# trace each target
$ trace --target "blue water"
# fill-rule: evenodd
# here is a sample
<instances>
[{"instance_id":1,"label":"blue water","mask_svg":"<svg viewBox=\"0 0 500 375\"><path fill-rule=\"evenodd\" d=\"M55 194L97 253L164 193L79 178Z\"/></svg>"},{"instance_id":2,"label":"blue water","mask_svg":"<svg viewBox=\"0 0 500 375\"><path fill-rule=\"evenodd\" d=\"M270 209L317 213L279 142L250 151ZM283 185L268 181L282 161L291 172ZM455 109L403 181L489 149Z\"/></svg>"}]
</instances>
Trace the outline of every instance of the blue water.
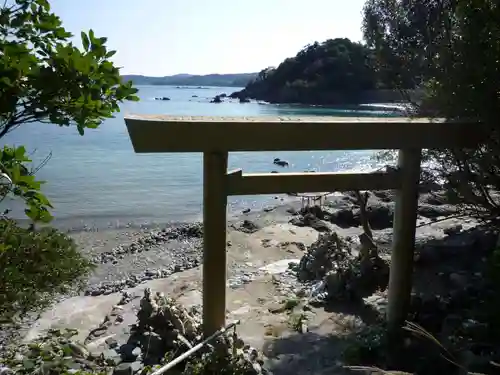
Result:
<instances>
[{"instance_id":1,"label":"blue water","mask_svg":"<svg viewBox=\"0 0 500 375\"><path fill-rule=\"evenodd\" d=\"M54 205L55 224L59 226L79 226L85 224L101 226L122 225L131 222L138 223L180 221L199 219L202 211L202 167L200 154L134 154L123 119L123 113L229 116L287 115L384 116L394 116L382 110L361 111L253 103L240 104L236 101L214 104L209 102L216 94L235 92L235 88L180 89L166 86L140 86L140 102L124 103L116 118L108 120L97 130L86 130L85 136L79 136L75 128L60 127L49 124L28 124L17 129L1 140L8 144L25 144L33 153L34 162L42 160L51 152L52 158L38 173L39 178L47 181L43 189ZM269 172L278 168L271 163L275 157L287 160L290 164L289 171L315 170L320 171L361 170L375 168L376 164L372 159L373 151L350 152L337 151L325 152L230 153L230 168L241 168L246 172ZM237 197L230 200L230 209L236 211L248 207L261 207L273 201L274 197L260 196L256 197ZM12 209L13 217L23 218L22 208L11 200L1 204ZM171 97L171 101L157 101L153 98L163 96Z\"/></svg>"}]
</instances>

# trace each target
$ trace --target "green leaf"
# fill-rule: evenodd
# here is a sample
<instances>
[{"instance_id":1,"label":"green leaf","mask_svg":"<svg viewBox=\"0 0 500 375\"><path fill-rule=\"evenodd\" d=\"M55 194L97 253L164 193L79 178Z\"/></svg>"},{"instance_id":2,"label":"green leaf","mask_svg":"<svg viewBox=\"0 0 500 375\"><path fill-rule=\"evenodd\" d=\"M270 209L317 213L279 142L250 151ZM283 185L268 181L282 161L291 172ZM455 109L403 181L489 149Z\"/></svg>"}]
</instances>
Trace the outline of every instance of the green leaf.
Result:
<instances>
[{"instance_id":1,"label":"green leaf","mask_svg":"<svg viewBox=\"0 0 500 375\"><path fill-rule=\"evenodd\" d=\"M108 58L110 58L115 55L117 51L111 50L113 51L109 51L106 55L105 57Z\"/></svg>"},{"instance_id":2,"label":"green leaf","mask_svg":"<svg viewBox=\"0 0 500 375\"><path fill-rule=\"evenodd\" d=\"M77 129L80 135L83 136L84 134L84 129L83 125L79 124L77 124Z\"/></svg>"},{"instance_id":3,"label":"green leaf","mask_svg":"<svg viewBox=\"0 0 500 375\"><path fill-rule=\"evenodd\" d=\"M81 34L82 44L85 51L88 51L89 49L89 39L87 35L82 30Z\"/></svg>"},{"instance_id":4,"label":"green leaf","mask_svg":"<svg viewBox=\"0 0 500 375\"><path fill-rule=\"evenodd\" d=\"M24 157L25 159L26 150L24 146L20 146L15 149L15 158L20 160L25 161Z\"/></svg>"}]
</instances>

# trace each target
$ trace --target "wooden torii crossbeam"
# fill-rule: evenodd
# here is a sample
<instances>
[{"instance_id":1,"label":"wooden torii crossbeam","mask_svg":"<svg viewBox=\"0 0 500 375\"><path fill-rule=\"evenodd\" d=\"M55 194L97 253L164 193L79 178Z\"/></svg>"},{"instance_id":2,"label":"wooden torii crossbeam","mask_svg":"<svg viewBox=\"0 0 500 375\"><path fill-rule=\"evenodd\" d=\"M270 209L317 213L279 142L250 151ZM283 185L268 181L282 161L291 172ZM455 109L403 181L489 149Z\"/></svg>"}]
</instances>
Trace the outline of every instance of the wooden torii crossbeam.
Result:
<instances>
[{"instance_id":1,"label":"wooden torii crossbeam","mask_svg":"<svg viewBox=\"0 0 500 375\"><path fill-rule=\"evenodd\" d=\"M227 197L233 195L244 195L336 191L397 189L394 225L394 234L389 289L388 322L395 327L403 322L410 302L421 155L421 150L425 148L443 149L477 145L484 135L477 123L448 123L442 120L395 118L294 117L190 117L147 115L126 115L125 120L134 150L138 153L203 152L203 211L204 233L203 272L203 322L205 335L210 335L225 325L226 311L226 241ZM239 170L227 173L228 153L238 151L297 151L320 150L364 150L399 149L398 169L388 172L364 173L306 173L246 174Z\"/></svg>"}]
</instances>

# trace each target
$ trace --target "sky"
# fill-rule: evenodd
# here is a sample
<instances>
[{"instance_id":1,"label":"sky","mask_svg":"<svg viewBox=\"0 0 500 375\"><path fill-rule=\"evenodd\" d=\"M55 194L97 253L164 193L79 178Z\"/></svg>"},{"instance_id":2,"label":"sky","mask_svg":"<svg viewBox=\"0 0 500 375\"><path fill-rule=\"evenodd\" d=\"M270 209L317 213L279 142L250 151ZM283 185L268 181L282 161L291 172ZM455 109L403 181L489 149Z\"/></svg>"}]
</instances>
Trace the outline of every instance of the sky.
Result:
<instances>
[{"instance_id":1,"label":"sky","mask_svg":"<svg viewBox=\"0 0 500 375\"><path fill-rule=\"evenodd\" d=\"M162 76L182 73L199 74L256 72L270 66L276 66L287 57L293 56L307 44L337 37L346 37L359 42L362 37L360 30L364 0L155 0L50 0L52 9L62 20L64 27L75 35L75 43L80 44L80 31L93 29L96 36L108 38L107 47L117 51L112 61L122 68L122 74L139 74L153 76Z\"/></svg>"}]
</instances>

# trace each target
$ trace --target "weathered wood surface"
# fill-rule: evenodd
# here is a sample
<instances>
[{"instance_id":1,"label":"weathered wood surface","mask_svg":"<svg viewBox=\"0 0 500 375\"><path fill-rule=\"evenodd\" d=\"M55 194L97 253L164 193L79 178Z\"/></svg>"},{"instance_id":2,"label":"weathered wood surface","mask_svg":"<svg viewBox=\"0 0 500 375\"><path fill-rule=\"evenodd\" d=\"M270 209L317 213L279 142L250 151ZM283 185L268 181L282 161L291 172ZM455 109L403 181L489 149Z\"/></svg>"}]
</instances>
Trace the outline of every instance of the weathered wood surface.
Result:
<instances>
[{"instance_id":1,"label":"weathered wood surface","mask_svg":"<svg viewBox=\"0 0 500 375\"><path fill-rule=\"evenodd\" d=\"M204 190L203 201L204 241L203 264L203 327L205 336L209 336L225 325L226 311L226 273L227 269L226 250L226 232L227 210L226 176L228 157L228 153L205 153L203 157Z\"/></svg>"},{"instance_id":2,"label":"weathered wood surface","mask_svg":"<svg viewBox=\"0 0 500 375\"><path fill-rule=\"evenodd\" d=\"M391 256L391 267L388 291L388 304L387 317L390 329L394 332L403 324L410 306L414 257L419 188L421 153L421 149L403 149L399 151L398 162L402 180L402 187L398 191L397 189L393 229L393 240Z\"/></svg>"},{"instance_id":3,"label":"weathered wood surface","mask_svg":"<svg viewBox=\"0 0 500 375\"><path fill-rule=\"evenodd\" d=\"M396 189L400 187L401 183L398 171L390 172L358 173L288 173L244 174L240 170L229 173L227 177L228 181L227 192L228 195L246 195L269 194L292 193L309 193L331 191L372 190L381 190Z\"/></svg>"},{"instance_id":4,"label":"weathered wood surface","mask_svg":"<svg viewBox=\"0 0 500 375\"><path fill-rule=\"evenodd\" d=\"M441 120L398 118L303 117L209 117L141 115L125 115L125 121L135 152L142 153L173 152L242 151L276 151L293 150L297 151L320 150L345 150L419 148L444 148L475 145L483 136L478 124L464 123L446 123Z\"/></svg>"}]
</instances>

